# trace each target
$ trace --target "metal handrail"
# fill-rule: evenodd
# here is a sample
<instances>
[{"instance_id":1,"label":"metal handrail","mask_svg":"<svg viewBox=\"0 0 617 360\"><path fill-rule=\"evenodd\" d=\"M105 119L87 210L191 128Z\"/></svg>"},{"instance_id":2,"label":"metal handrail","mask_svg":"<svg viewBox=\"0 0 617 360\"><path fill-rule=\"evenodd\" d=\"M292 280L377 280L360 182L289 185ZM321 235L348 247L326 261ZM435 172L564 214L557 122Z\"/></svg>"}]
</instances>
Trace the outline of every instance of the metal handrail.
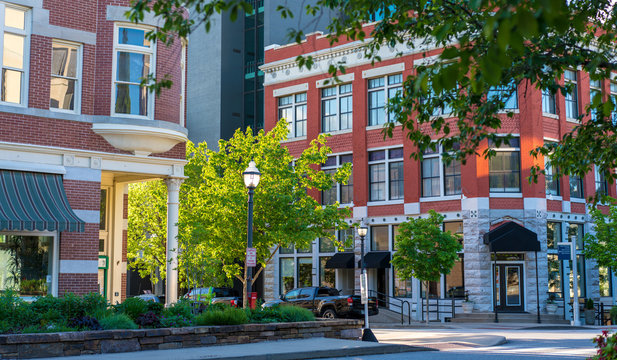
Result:
<instances>
[{"instance_id":1,"label":"metal handrail","mask_svg":"<svg viewBox=\"0 0 617 360\"><path fill-rule=\"evenodd\" d=\"M451 319L455 318L456 314L456 308L461 306L456 304L456 298L447 298L433 297L429 297L429 302L428 306L429 318L431 313L436 313L437 320L441 319L440 318L440 313L445 315L449 313L446 311L442 311L441 308L443 306L447 306L447 302L450 301L450 307ZM424 321L425 298L420 298L421 316ZM431 303L430 299L431 300L435 300L435 303ZM442 302L440 305L440 301Z\"/></svg>"},{"instance_id":2,"label":"metal handrail","mask_svg":"<svg viewBox=\"0 0 617 360\"><path fill-rule=\"evenodd\" d=\"M369 295L378 298L378 296L386 297L386 304L389 308L389 306L394 306L400 308L401 318L401 324L404 325L404 306L405 304L408 311L408 324L411 324L411 303L407 300L392 296L373 290L369 290ZM400 302L400 304L394 303L389 299L392 299Z\"/></svg>"}]
</instances>

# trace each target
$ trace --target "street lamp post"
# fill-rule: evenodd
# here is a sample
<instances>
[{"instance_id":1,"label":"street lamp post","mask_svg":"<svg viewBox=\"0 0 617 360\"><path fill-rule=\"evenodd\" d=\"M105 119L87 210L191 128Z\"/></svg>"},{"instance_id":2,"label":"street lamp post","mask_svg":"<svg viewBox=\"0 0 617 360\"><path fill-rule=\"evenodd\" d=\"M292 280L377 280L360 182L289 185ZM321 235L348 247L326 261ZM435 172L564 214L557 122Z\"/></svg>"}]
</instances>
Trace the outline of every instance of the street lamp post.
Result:
<instances>
[{"instance_id":1,"label":"street lamp post","mask_svg":"<svg viewBox=\"0 0 617 360\"><path fill-rule=\"evenodd\" d=\"M249 251L252 251L253 229L253 200L254 190L259 184L261 174L257 168L255 163L252 159L243 174L243 176L245 185L248 190L248 209L247 232L247 256ZM248 266L248 255L245 261L247 267L246 276L246 296L243 300L244 308L247 307L251 290L252 282L252 266Z\"/></svg>"},{"instance_id":2,"label":"street lamp post","mask_svg":"<svg viewBox=\"0 0 617 360\"><path fill-rule=\"evenodd\" d=\"M364 326L363 330L362 341L378 342L378 341L370 329L369 320L369 312L368 305L369 301L368 290L368 281L365 267L364 246L364 239L367 234L368 230L366 226L361 225L357 230L361 240L361 290L363 290L363 293L361 293L361 298L364 303Z\"/></svg>"}]
</instances>

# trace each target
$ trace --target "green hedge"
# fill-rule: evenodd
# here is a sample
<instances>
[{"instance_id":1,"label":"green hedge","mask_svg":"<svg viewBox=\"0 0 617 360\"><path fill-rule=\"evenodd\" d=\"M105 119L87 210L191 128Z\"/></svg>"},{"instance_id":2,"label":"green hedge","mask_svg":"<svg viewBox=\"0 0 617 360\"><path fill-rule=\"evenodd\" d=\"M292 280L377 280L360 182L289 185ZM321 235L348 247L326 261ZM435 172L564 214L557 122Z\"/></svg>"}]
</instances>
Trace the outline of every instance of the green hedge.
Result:
<instances>
[{"instance_id":1,"label":"green hedge","mask_svg":"<svg viewBox=\"0 0 617 360\"><path fill-rule=\"evenodd\" d=\"M200 314L194 315L197 311L190 302L182 300L167 308L161 304L145 301L139 298L128 298L123 303L111 306L101 295L94 293L81 296L66 294L62 297L43 296L30 303L25 302L15 293L11 291L0 292L0 333L33 333L111 329L125 329L192 326L197 325L236 325L250 323L294 322L315 320L310 310L292 306L249 309L240 309L221 304L214 304L202 309Z\"/></svg>"}]
</instances>

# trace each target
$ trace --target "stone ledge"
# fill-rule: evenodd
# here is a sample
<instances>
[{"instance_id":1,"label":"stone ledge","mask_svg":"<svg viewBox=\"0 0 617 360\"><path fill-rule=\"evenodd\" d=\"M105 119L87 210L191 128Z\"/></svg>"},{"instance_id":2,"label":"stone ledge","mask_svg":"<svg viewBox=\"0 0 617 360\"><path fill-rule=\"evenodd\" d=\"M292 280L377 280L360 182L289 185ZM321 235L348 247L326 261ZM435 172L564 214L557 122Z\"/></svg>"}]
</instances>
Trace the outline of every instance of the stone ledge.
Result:
<instances>
[{"instance_id":1,"label":"stone ledge","mask_svg":"<svg viewBox=\"0 0 617 360\"><path fill-rule=\"evenodd\" d=\"M18 334L0 335L0 359L16 358L23 359L108 353L207 346L226 344L239 344L288 339L297 339L317 337L325 337L358 340L361 335L362 321L358 320L336 319L338 320L320 320L307 322L235 325L227 326L201 326L180 328L94 331L39 334Z\"/></svg>"}]
</instances>

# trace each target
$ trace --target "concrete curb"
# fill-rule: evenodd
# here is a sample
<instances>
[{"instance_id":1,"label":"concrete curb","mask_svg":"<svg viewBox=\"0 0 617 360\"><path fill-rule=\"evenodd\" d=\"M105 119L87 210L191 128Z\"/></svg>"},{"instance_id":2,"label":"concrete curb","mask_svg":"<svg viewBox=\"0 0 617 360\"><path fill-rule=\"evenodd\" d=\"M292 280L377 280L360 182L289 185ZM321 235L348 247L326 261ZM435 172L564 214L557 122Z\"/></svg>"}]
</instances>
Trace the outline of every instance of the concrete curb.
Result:
<instances>
[{"instance_id":1,"label":"concrete curb","mask_svg":"<svg viewBox=\"0 0 617 360\"><path fill-rule=\"evenodd\" d=\"M253 355L249 356L251 360L293 360L312 359L323 358L344 357L357 356L376 355L402 353L405 352L428 351L439 351L435 349L425 347L391 344L383 344L379 346L341 349L318 350L310 352L286 352L267 354ZM220 357L205 357L202 359L231 360L246 360L248 356L224 356Z\"/></svg>"}]
</instances>

